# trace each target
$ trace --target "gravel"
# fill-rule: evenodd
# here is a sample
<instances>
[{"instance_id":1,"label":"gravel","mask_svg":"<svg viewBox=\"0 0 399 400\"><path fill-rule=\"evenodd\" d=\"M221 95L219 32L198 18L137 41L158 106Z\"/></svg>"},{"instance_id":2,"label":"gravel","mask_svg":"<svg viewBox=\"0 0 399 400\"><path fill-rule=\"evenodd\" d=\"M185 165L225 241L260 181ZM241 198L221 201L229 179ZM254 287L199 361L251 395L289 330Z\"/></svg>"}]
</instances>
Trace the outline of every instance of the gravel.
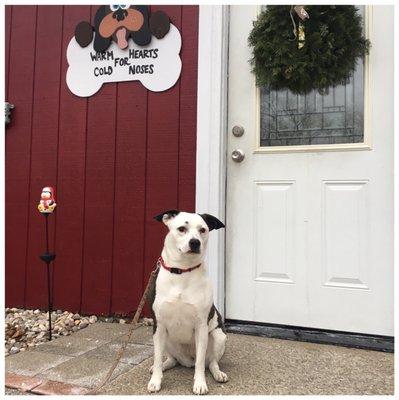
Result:
<instances>
[{"instance_id":1,"label":"gravel","mask_svg":"<svg viewBox=\"0 0 399 400\"><path fill-rule=\"evenodd\" d=\"M5 308L5 356L22 352L48 341L48 312L44 312L38 309L34 310L15 308ZM86 316L81 316L80 314L67 311L57 310L52 312L51 318L52 322L52 338L56 338L70 335L98 321L110 323L116 323L125 324L130 322L132 318L112 317L97 317L96 315ZM152 325L152 320L148 318L142 318L143 325Z\"/></svg>"},{"instance_id":2,"label":"gravel","mask_svg":"<svg viewBox=\"0 0 399 400\"><path fill-rule=\"evenodd\" d=\"M25 351L40 344L48 341L48 312L44 312L40 310L28 310L16 308L5 308L5 356ZM90 316L81 316L78 314L66 311L58 310L53 312L51 316L52 324L52 337L57 338L63 336L67 336L96 322L98 318L94 315Z\"/></svg>"}]
</instances>

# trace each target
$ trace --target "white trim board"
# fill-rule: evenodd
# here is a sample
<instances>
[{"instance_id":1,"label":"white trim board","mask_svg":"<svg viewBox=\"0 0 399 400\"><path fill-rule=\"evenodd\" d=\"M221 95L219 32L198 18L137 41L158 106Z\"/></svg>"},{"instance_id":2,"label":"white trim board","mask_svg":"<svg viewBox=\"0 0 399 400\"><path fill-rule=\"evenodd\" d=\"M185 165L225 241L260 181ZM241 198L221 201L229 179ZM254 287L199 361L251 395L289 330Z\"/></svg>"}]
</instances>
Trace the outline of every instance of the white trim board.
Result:
<instances>
[{"instance_id":1,"label":"white trim board","mask_svg":"<svg viewBox=\"0 0 399 400\"><path fill-rule=\"evenodd\" d=\"M227 112L228 25L228 6L212 6L200 5L199 10L199 25L198 68L197 125L196 180L196 211L200 213L209 213L224 221L225 217L226 177L226 136ZM225 233L223 229L211 233L208 244L207 257L208 272L214 288L214 303L219 310L224 316L225 304Z\"/></svg>"}]
</instances>

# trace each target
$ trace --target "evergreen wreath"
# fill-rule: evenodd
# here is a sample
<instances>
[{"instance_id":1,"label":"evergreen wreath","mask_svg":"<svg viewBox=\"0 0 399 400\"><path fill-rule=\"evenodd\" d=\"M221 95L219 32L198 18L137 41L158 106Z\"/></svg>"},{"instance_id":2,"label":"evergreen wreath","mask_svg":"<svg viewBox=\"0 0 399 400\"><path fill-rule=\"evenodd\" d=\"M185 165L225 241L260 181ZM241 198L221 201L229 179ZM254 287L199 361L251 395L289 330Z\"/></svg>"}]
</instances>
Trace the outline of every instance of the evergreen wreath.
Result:
<instances>
[{"instance_id":1,"label":"evergreen wreath","mask_svg":"<svg viewBox=\"0 0 399 400\"><path fill-rule=\"evenodd\" d=\"M327 5L292 6L288 5L270 5L261 13L256 21L248 39L249 44L252 48L253 56L251 62L258 86L268 86L273 90L289 89L296 94L305 94L316 89L321 93L328 93L328 88L347 83L355 69L358 58L362 58L369 52L370 42L364 36L362 30L362 18L355 6L349 5L335 6Z\"/></svg>"}]
</instances>

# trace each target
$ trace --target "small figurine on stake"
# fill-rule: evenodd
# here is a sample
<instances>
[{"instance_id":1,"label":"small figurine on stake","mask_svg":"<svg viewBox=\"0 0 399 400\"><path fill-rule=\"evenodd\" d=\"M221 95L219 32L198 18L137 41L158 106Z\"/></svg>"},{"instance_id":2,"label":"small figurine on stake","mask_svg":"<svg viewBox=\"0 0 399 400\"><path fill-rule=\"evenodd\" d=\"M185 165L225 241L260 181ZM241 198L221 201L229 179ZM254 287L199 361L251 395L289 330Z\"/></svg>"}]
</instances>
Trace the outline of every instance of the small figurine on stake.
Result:
<instances>
[{"instance_id":1,"label":"small figurine on stake","mask_svg":"<svg viewBox=\"0 0 399 400\"><path fill-rule=\"evenodd\" d=\"M54 188L49 186L42 188L41 199L38 206L38 210L44 215L45 219L46 250L44 254L40 255L41 260L46 263L47 269L48 303L48 308L49 316L48 314L49 326L49 339L51 342L52 336L51 322L52 304L51 282L50 271L50 264L55 258L55 254L49 252L49 241L48 220L48 216L53 213L56 206Z\"/></svg>"},{"instance_id":2,"label":"small figurine on stake","mask_svg":"<svg viewBox=\"0 0 399 400\"><path fill-rule=\"evenodd\" d=\"M52 187L43 187L41 195L41 199L38 206L38 210L42 213L52 213L54 210L56 206L54 190Z\"/></svg>"}]
</instances>

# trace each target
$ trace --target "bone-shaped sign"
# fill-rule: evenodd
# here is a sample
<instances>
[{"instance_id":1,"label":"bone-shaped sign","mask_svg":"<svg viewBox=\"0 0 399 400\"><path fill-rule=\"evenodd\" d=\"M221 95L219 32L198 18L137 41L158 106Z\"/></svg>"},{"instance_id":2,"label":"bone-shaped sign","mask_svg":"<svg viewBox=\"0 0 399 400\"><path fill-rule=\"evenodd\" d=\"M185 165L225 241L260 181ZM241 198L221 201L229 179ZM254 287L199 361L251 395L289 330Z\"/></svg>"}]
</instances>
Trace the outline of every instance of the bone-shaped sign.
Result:
<instances>
[{"instance_id":1,"label":"bone-shaped sign","mask_svg":"<svg viewBox=\"0 0 399 400\"><path fill-rule=\"evenodd\" d=\"M146 46L138 46L130 38L128 48L121 50L114 41L104 53L98 53L93 48L93 42L83 48L79 46L74 36L70 41L67 50L67 60L69 65L66 76L66 81L71 92L80 97L88 97L96 93L104 83L139 80L148 90L156 92L165 91L174 85L180 76L182 65L180 56L181 42L181 36L179 30L171 23L170 29L164 38L160 39L153 37L150 44Z\"/></svg>"}]
</instances>

